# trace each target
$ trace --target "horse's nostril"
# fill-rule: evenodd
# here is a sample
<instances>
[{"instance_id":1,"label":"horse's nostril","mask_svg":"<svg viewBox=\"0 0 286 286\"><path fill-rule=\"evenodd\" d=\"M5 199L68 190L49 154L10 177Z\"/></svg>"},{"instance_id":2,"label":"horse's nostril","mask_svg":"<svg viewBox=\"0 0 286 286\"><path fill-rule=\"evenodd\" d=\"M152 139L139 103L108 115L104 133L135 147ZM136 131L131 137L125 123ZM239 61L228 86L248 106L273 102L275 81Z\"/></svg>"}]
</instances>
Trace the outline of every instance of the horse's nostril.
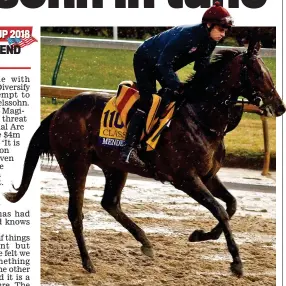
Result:
<instances>
[{"instance_id":1,"label":"horse's nostril","mask_svg":"<svg viewBox=\"0 0 286 286\"><path fill-rule=\"evenodd\" d=\"M285 105L283 104L279 106L277 110L277 112L278 116L279 116L285 113L286 109Z\"/></svg>"}]
</instances>

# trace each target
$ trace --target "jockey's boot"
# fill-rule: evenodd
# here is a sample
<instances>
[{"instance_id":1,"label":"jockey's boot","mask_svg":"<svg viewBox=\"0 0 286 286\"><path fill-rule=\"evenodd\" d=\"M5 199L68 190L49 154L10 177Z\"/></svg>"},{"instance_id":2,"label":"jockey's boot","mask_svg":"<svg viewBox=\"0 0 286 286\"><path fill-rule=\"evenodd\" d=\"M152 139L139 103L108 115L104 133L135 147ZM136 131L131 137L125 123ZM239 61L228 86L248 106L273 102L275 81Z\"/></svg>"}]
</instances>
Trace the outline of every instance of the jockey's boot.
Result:
<instances>
[{"instance_id":1,"label":"jockey's boot","mask_svg":"<svg viewBox=\"0 0 286 286\"><path fill-rule=\"evenodd\" d=\"M146 114L143 110L138 109L137 110L134 114L131 119L127 130L126 139L125 138L126 145L122 147L120 154L120 161L133 165L140 167L145 167L145 164L138 156L136 147L138 146L146 120Z\"/></svg>"}]
</instances>

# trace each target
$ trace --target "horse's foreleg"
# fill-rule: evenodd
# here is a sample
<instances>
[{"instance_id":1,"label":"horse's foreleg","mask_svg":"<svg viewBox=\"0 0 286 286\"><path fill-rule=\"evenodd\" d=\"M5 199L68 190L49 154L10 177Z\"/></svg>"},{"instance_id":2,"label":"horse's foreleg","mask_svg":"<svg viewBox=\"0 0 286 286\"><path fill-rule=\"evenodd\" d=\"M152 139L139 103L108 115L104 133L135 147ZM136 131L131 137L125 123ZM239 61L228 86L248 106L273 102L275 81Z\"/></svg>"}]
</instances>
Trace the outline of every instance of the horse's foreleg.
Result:
<instances>
[{"instance_id":1,"label":"horse's foreleg","mask_svg":"<svg viewBox=\"0 0 286 286\"><path fill-rule=\"evenodd\" d=\"M153 253L152 246L146 235L144 231L131 220L121 209L120 203L122 190L125 184L127 176L127 173L114 169L103 170L106 178L106 181L103 198L101 203L103 208L121 224L125 228L132 234L137 241L141 242L142 246L141 249L144 254L150 257L153 257Z\"/></svg>"},{"instance_id":2,"label":"horse's foreleg","mask_svg":"<svg viewBox=\"0 0 286 286\"><path fill-rule=\"evenodd\" d=\"M226 210L228 214L229 218L230 218L235 214L236 210L236 200L229 192L221 182L217 176L211 178L206 184L207 187L214 196L220 199L226 203ZM223 231L222 225L219 223L209 232L205 232L202 230L196 230L190 235L189 240L189 241L193 242L209 240L215 240L219 238Z\"/></svg>"},{"instance_id":3,"label":"horse's foreleg","mask_svg":"<svg viewBox=\"0 0 286 286\"><path fill-rule=\"evenodd\" d=\"M238 248L234 240L232 232L229 223L229 216L225 210L221 205L213 196L205 185L198 176L194 176L187 180L180 180L179 182L175 182L175 187L182 190L189 195L199 203L208 209L214 216L218 220L222 227L227 243L228 249L233 258L233 262L231 264L231 269L234 274L241 277L243 273L242 264L240 257Z\"/></svg>"},{"instance_id":4,"label":"horse's foreleg","mask_svg":"<svg viewBox=\"0 0 286 286\"><path fill-rule=\"evenodd\" d=\"M95 273L95 269L92 263L88 253L83 235L83 215L82 211L84 195L85 186L86 178L90 164L86 163L83 157L78 159L70 162L61 167L63 173L67 181L70 196L69 198L68 217L71 223L72 227L79 249L84 269L91 273Z\"/></svg>"}]
</instances>

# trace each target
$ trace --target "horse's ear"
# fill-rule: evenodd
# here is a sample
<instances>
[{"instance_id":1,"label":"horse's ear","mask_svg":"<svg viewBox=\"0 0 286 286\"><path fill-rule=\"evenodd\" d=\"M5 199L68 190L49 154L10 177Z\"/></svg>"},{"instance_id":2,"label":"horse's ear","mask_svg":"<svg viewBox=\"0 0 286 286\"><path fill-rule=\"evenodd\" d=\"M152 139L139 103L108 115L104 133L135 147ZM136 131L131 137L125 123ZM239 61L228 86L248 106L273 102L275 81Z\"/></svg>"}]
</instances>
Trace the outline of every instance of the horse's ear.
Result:
<instances>
[{"instance_id":1,"label":"horse's ear","mask_svg":"<svg viewBox=\"0 0 286 286\"><path fill-rule=\"evenodd\" d=\"M249 57L254 56L252 55L257 55L261 47L261 43L258 41L250 41L248 47L247 53Z\"/></svg>"},{"instance_id":2,"label":"horse's ear","mask_svg":"<svg viewBox=\"0 0 286 286\"><path fill-rule=\"evenodd\" d=\"M253 53L256 55L257 55L261 47L261 42L260 41L255 44Z\"/></svg>"},{"instance_id":3,"label":"horse's ear","mask_svg":"<svg viewBox=\"0 0 286 286\"><path fill-rule=\"evenodd\" d=\"M259 39L260 29L255 27L251 34L251 38L249 42L247 53L250 58L253 55L257 55L260 49L261 45Z\"/></svg>"}]
</instances>

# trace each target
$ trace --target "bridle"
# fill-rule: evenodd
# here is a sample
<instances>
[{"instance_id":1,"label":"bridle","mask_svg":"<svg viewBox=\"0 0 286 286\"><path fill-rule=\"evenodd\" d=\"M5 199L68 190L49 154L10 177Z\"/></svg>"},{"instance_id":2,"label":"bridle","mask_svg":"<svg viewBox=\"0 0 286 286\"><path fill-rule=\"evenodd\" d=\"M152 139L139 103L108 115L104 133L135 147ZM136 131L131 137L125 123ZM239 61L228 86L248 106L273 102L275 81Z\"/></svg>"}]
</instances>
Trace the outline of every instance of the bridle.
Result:
<instances>
[{"instance_id":1,"label":"bridle","mask_svg":"<svg viewBox=\"0 0 286 286\"><path fill-rule=\"evenodd\" d=\"M253 104L259 107L264 104L263 103L263 99L260 97L258 92L254 89L252 85L249 77L248 68L251 58L247 52L242 53L242 65L240 74L241 84L241 95L249 100L249 103ZM249 95L253 95L250 99Z\"/></svg>"},{"instance_id":2,"label":"bridle","mask_svg":"<svg viewBox=\"0 0 286 286\"><path fill-rule=\"evenodd\" d=\"M239 79L241 88L239 94L239 95L248 100L248 102L259 107L263 104L263 100L262 99L255 90L252 85L249 76L249 72L248 72L250 60L251 59L247 52L244 52L245 53L241 54L242 57L242 61L240 71ZM230 94L228 98L223 100L223 103L228 106L229 105L243 104L247 102L243 99L237 99L237 96L234 94ZM253 95L250 99L249 95Z\"/></svg>"}]
</instances>

